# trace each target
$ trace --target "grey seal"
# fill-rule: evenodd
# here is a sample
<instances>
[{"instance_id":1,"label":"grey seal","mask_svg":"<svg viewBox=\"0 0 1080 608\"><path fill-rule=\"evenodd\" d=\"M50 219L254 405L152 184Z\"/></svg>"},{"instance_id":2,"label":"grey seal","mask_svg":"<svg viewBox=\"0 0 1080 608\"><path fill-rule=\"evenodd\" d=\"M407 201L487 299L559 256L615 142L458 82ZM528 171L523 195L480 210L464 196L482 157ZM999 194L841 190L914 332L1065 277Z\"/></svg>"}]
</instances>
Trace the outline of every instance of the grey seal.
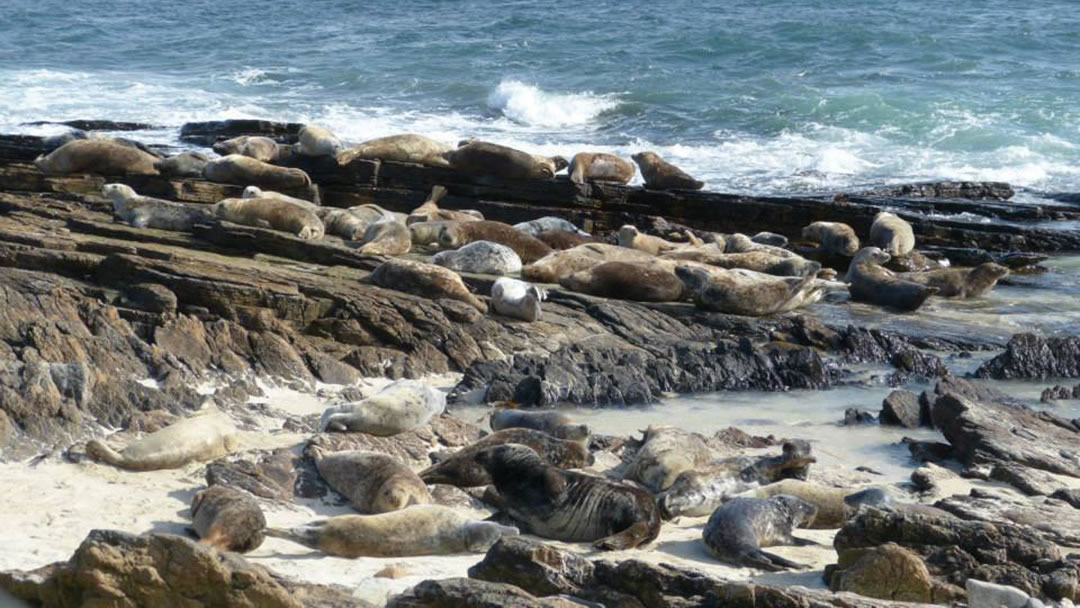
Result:
<instances>
[{"instance_id":1,"label":"grey seal","mask_svg":"<svg viewBox=\"0 0 1080 608\"><path fill-rule=\"evenodd\" d=\"M590 433L588 426L583 424L575 424L569 416L560 412L550 411L531 411L503 408L498 408L493 411L489 418L490 427L496 431L512 428L525 428L540 431L561 439L573 441L584 441L589 437Z\"/></svg>"},{"instance_id":2,"label":"grey seal","mask_svg":"<svg viewBox=\"0 0 1080 608\"><path fill-rule=\"evenodd\" d=\"M574 155L569 164L568 171L570 180L575 183L583 184L589 181L599 181L626 184L635 176L636 169L634 164L615 155L606 153L587 153L583 152Z\"/></svg>"},{"instance_id":3,"label":"grey seal","mask_svg":"<svg viewBox=\"0 0 1080 608\"><path fill-rule=\"evenodd\" d=\"M796 496L778 495L765 500L754 498L737 498L718 508L711 516L703 531L703 541L708 552L717 559L739 566L747 566L772 571L777 571L790 568L800 569L809 567L764 551L762 547L781 545L804 545L817 544L812 541L796 538L791 534L794 528L812 519L816 513L816 507Z\"/></svg>"},{"instance_id":4,"label":"grey seal","mask_svg":"<svg viewBox=\"0 0 1080 608\"><path fill-rule=\"evenodd\" d=\"M399 510L414 504L430 504L432 499L424 482L410 469L392 456L376 452L360 451L327 452L317 446L307 448L307 454L312 458L321 477L335 490L347 498L354 509L362 514L374 514Z\"/></svg>"},{"instance_id":5,"label":"grey seal","mask_svg":"<svg viewBox=\"0 0 1080 608\"><path fill-rule=\"evenodd\" d=\"M825 252L835 255L850 257L859 251L859 240L853 228L847 224L835 222L816 221L803 228L802 233L802 238L819 243Z\"/></svg>"},{"instance_id":6,"label":"grey seal","mask_svg":"<svg viewBox=\"0 0 1080 608\"><path fill-rule=\"evenodd\" d=\"M73 173L94 173L102 175L158 175L158 171L155 167L158 157L131 146L122 145L106 139L81 139L68 142L48 154L37 157L33 163L45 175L65 175Z\"/></svg>"},{"instance_id":7,"label":"grey seal","mask_svg":"<svg viewBox=\"0 0 1080 608\"><path fill-rule=\"evenodd\" d=\"M416 429L426 425L432 418L445 410L446 402L445 394L429 387L418 381L406 379L391 383L374 395L357 402L326 408L321 417L320 430L362 432L379 436L389 436Z\"/></svg>"},{"instance_id":8,"label":"grey seal","mask_svg":"<svg viewBox=\"0 0 1080 608\"><path fill-rule=\"evenodd\" d=\"M491 309L498 314L530 322L539 320L541 313L541 302L546 299L548 293L544 289L519 280L503 277L494 282L491 291Z\"/></svg>"},{"instance_id":9,"label":"grey seal","mask_svg":"<svg viewBox=\"0 0 1080 608\"><path fill-rule=\"evenodd\" d=\"M174 231L190 231L195 224L212 221L213 216L206 205L188 205L139 195L129 186L117 182L103 185L102 193L112 200L115 216L135 228L147 228Z\"/></svg>"},{"instance_id":10,"label":"grey seal","mask_svg":"<svg viewBox=\"0 0 1080 608\"><path fill-rule=\"evenodd\" d=\"M192 528L200 538L200 542L222 550L244 553L255 550L264 541L267 522L261 509L253 497L245 491L220 485L213 485L195 495L191 504Z\"/></svg>"},{"instance_id":11,"label":"grey seal","mask_svg":"<svg viewBox=\"0 0 1080 608\"><path fill-rule=\"evenodd\" d=\"M587 234L570 221L556 216L545 216L536 219L518 223L513 225L513 228L534 237L539 235L541 232L551 230L561 230L586 235Z\"/></svg>"},{"instance_id":12,"label":"grey seal","mask_svg":"<svg viewBox=\"0 0 1080 608\"><path fill-rule=\"evenodd\" d=\"M325 229L322 222L314 212L279 198L231 198L223 200L214 205L214 214L223 220L237 224L267 228L288 233L305 240L315 240L323 238Z\"/></svg>"},{"instance_id":13,"label":"grey seal","mask_svg":"<svg viewBox=\"0 0 1080 608\"><path fill-rule=\"evenodd\" d=\"M301 128L298 133L298 143L292 148L295 153L303 156L316 157L325 156L336 157L344 148L341 142L332 132L325 128L317 125L309 124Z\"/></svg>"},{"instance_id":14,"label":"grey seal","mask_svg":"<svg viewBox=\"0 0 1080 608\"><path fill-rule=\"evenodd\" d=\"M439 252L433 256L432 263L460 272L495 275L505 275L519 273L522 268L522 262L520 258L510 247L496 243L482 240L469 243L458 249Z\"/></svg>"},{"instance_id":15,"label":"grey seal","mask_svg":"<svg viewBox=\"0 0 1080 608\"><path fill-rule=\"evenodd\" d=\"M870 230L870 245L878 247L893 256L902 256L911 253L915 246L915 238L911 224L892 213L882 211L876 214Z\"/></svg>"},{"instance_id":16,"label":"grey seal","mask_svg":"<svg viewBox=\"0 0 1080 608\"><path fill-rule=\"evenodd\" d=\"M682 299L685 287L679 277L668 271L639 264L622 262L604 262L560 279L558 284L569 290L594 296L642 302L670 302Z\"/></svg>"},{"instance_id":17,"label":"grey seal","mask_svg":"<svg viewBox=\"0 0 1080 608\"><path fill-rule=\"evenodd\" d=\"M743 269L721 269L711 272L699 267L679 266L675 271L676 276L683 281L698 307L710 311L749 316L762 316L791 311L818 301L824 294L824 288L817 283L814 274L798 277L780 277Z\"/></svg>"},{"instance_id":18,"label":"grey seal","mask_svg":"<svg viewBox=\"0 0 1080 608\"><path fill-rule=\"evenodd\" d=\"M644 151L633 155L632 158L639 167L647 189L660 190L680 189L687 190L699 190L704 187L704 182L695 179L679 168L663 159L655 153L650 151Z\"/></svg>"},{"instance_id":19,"label":"grey seal","mask_svg":"<svg viewBox=\"0 0 1080 608\"><path fill-rule=\"evenodd\" d=\"M204 177L211 181L246 186L251 185L272 188L294 189L310 186L312 182L307 173L300 169L281 167L238 154L233 154L209 161L204 168Z\"/></svg>"},{"instance_id":20,"label":"grey seal","mask_svg":"<svg viewBox=\"0 0 1080 608\"><path fill-rule=\"evenodd\" d=\"M366 255L395 256L407 254L412 246L411 233L407 226L395 220L380 220L367 226L360 242L359 253Z\"/></svg>"},{"instance_id":21,"label":"grey seal","mask_svg":"<svg viewBox=\"0 0 1080 608\"><path fill-rule=\"evenodd\" d=\"M390 259L376 268L369 279L378 286L432 299L446 298L464 302L472 306L482 313L487 313L487 305L469 291L459 275L453 271L436 265L401 259Z\"/></svg>"},{"instance_id":22,"label":"grey seal","mask_svg":"<svg viewBox=\"0 0 1080 608\"><path fill-rule=\"evenodd\" d=\"M206 165L210 159L202 153L191 151L188 151L156 161L154 165L160 175L170 177L198 178L202 177Z\"/></svg>"},{"instance_id":23,"label":"grey seal","mask_svg":"<svg viewBox=\"0 0 1080 608\"><path fill-rule=\"evenodd\" d=\"M889 254L876 247L866 247L857 253L847 273L848 289L853 300L894 308L903 311L912 311L917 309L931 296L938 293L939 289L901 278L891 271L880 266L890 259Z\"/></svg>"},{"instance_id":24,"label":"grey seal","mask_svg":"<svg viewBox=\"0 0 1080 608\"><path fill-rule=\"evenodd\" d=\"M562 439L541 431L525 428L507 428L493 433L444 457L438 462L420 472L420 477L427 483L441 483L463 487L475 487L491 484L491 477L484 467L475 458L478 453L495 446L507 444L517 444L526 446L541 458L546 463L559 468L580 468L594 463L594 458L585 446L579 441Z\"/></svg>"},{"instance_id":25,"label":"grey seal","mask_svg":"<svg viewBox=\"0 0 1080 608\"><path fill-rule=\"evenodd\" d=\"M455 249L475 241L485 240L501 244L513 250L525 264L534 262L553 252L551 248L534 237L517 230L504 222L486 221L454 222L443 227L439 234L438 243L442 249Z\"/></svg>"},{"instance_id":26,"label":"grey seal","mask_svg":"<svg viewBox=\"0 0 1080 608\"><path fill-rule=\"evenodd\" d=\"M1000 279L1007 276L1010 272L1007 267L991 262L987 262L973 268L944 268L918 272L896 273L897 278L939 289L937 296L953 298L970 298L983 296L991 291Z\"/></svg>"},{"instance_id":27,"label":"grey seal","mask_svg":"<svg viewBox=\"0 0 1080 608\"><path fill-rule=\"evenodd\" d=\"M274 162L282 159L285 155L277 142L269 137L257 136L241 136L217 142L212 147L213 151L222 156L237 154L253 158L265 162Z\"/></svg>"}]
</instances>

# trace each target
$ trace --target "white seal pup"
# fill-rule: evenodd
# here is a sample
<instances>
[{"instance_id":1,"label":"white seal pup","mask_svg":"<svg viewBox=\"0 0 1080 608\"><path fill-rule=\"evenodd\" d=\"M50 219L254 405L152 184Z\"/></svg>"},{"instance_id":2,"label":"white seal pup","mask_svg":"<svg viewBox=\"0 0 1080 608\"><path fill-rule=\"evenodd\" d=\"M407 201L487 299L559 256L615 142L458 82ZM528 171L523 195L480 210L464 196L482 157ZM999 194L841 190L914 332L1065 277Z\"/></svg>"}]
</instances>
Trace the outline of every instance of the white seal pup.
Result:
<instances>
[{"instance_id":1,"label":"white seal pup","mask_svg":"<svg viewBox=\"0 0 1080 608\"><path fill-rule=\"evenodd\" d=\"M540 302L546 299L548 293L544 289L519 280L504 277L495 281L491 290L492 310L498 314L531 322L537 321L541 314Z\"/></svg>"},{"instance_id":2,"label":"white seal pup","mask_svg":"<svg viewBox=\"0 0 1080 608\"><path fill-rule=\"evenodd\" d=\"M195 224L211 221L213 216L206 205L188 205L139 195L128 185L117 183L103 185L102 194L112 199L115 216L135 228L147 228L174 231L190 231Z\"/></svg>"},{"instance_id":3,"label":"white seal pup","mask_svg":"<svg viewBox=\"0 0 1080 608\"><path fill-rule=\"evenodd\" d=\"M228 198L214 205L214 212L216 216L228 222L271 229L289 233L306 240L315 240L323 238L325 230L322 222L314 212L287 201L276 198Z\"/></svg>"},{"instance_id":4,"label":"white seal pup","mask_svg":"<svg viewBox=\"0 0 1080 608\"><path fill-rule=\"evenodd\" d=\"M339 139L326 128L315 125L306 125L298 131L298 142L293 151L304 156L314 157L325 156L336 157L344 148Z\"/></svg>"},{"instance_id":5,"label":"white seal pup","mask_svg":"<svg viewBox=\"0 0 1080 608\"><path fill-rule=\"evenodd\" d=\"M439 252L433 256L432 263L460 272L495 275L506 275L519 273L522 268L522 261L514 250L504 245L488 241L481 240L472 242L458 249Z\"/></svg>"},{"instance_id":6,"label":"white seal pup","mask_svg":"<svg viewBox=\"0 0 1080 608\"><path fill-rule=\"evenodd\" d=\"M322 415L320 430L362 432L379 436L389 436L416 429L426 425L431 419L445 410L446 396L440 391L431 388L416 380L399 380L387 386L374 395L358 402L327 408Z\"/></svg>"},{"instance_id":7,"label":"white seal pup","mask_svg":"<svg viewBox=\"0 0 1080 608\"><path fill-rule=\"evenodd\" d=\"M191 417L173 424L130 443L121 452L117 452L100 440L92 440L86 444L86 454L94 460L128 470L143 471L178 468L192 462L204 462L217 459L241 448L239 432L229 417L215 407L211 407Z\"/></svg>"},{"instance_id":8,"label":"white seal pup","mask_svg":"<svg viewBox=\"0 0 1080 608\"><path fill-rule=\"evenodd\" d=\"M541 233L547 231L556 230L570 232L588 236L588 233L580 229L570 221L556 216L545 216L540 218L512 225L513 228L520 231L535 237Z\"/></svg>"},{"instance_id":9,"label":"white seal pup","mask_svg":"<svg viewBox=\"0 0 1080 608\"><path fill-rule=\"evenodd\" d=\"M346 515L315 521L307 525L286 530L274 528L267 528L267 536L283 538L318 550L326 554L349 558L366 557L399 557L429 555L442 555L466 552L485 552L503 536L519 534L517 528L486 521L473 521L449 507L431 504L409 506L405 509L374 515Z\"/></svg>"},{"instance_id":10,"label":"white seal pup","mask_svg":"<svg viewBox=\"0 0 1080 608\"><path fill-rule=\"evenodd\" d=\"M314 202L269 190L263 190L256 186L247 186L243 191L241 197L246 199L263 198L273 198L285 201L309 210L316 211L322 207Z\"/></svg>"},{"instance_id":11,"label":"white seal pup","mask_svg":"<svg viewBox=\"0 0 1080 608\"><path fill-rule=\"evenodd\" d=\"M902 256L911 253L915 246L915 239L911 224L892 213L883 211L876 214L870 230L870 245L878 247L893 256Z\"/></svg>"}]
</instances>

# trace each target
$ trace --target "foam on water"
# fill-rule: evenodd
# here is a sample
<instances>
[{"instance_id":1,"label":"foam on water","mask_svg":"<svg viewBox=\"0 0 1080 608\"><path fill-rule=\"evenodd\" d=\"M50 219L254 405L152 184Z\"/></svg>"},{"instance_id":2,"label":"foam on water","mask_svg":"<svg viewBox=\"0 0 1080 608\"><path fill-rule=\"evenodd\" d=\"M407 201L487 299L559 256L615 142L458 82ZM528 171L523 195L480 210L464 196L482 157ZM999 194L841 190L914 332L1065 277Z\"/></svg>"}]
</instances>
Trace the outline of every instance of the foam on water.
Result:
<instances>
[{"instance_id":1,"label":"foam on water","mask_svg":"<svg viewBox=\"0 0 1080 608\"><path fill-rule=\"evenodd\" d=\"M546 92L535 86L529 85L516 80L503 80L487 98L487 105L500 111L503 115L514 121L530 127L557 128L591 125L601 113L616 108L619 102L609 96L599 96L590 92L584 93L561 94Z\"/></svg>"}]
</instances>

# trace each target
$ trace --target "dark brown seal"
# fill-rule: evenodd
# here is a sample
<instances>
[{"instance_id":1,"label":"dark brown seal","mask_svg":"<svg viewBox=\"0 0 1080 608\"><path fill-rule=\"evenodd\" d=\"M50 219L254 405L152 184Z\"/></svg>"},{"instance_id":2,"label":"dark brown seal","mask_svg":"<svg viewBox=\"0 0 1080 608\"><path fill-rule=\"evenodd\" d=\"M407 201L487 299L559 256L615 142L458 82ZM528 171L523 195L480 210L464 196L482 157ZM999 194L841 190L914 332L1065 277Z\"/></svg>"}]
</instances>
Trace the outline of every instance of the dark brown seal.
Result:
<instances>
[{"instance_id":1,"label":"dark brown seal","mask_svg":"<svg viewBox=\"0 0 1080 608\"><path fill-rule=\"evenodd\" d=\"M948 268L936 269L923 272L910 272L898 273L897 276L903 279L938 289L938 295L944 297L974 298L982 296L990 292L1000 279L1010 274L1008 268L992 262L986 262L974 268Z\"/></svg>"},{"instance_id":2,"label":"dark brown seal","mask_svg":"<svg viewBox=\"0 0 1080 608\"><path fill-rule=\"evenodd\" d=\"M468 141L455 150L447 152L443 155L453 169L472 175L496 177L502 179L535 180L551 180L566 160L561 158L562 164L556 160L531 154L505 146L481 141Z\"/></svg>"},{"instance_id":3,"label":"dark brown seal","mask_svg":"<svg viewBox=\"0 0 1080 608\"><path fill-rule=\"evenodd\" d=\"M463 487L475 487L491 484L491 478L483 466L475 460L476 454L488 448L509 443L525 445L539 454L545 463L561 468L578 468L590 465L594 462L594 458L580 442L560 439L539 430L523 428L512 428L494 432L478 441L455 452L420 473L420 478L427 483L443 483Z\"/></svg>"},{"instance_id":4,"label":"dark brown seal","mask_svg":"<svg viewBox=\"0 0 1080 608\"><path fill-rule=\"evenodd\" d=\"M645 151L633 155L632 157L639 167L647 189L662 190L674 189L699 190L704 186L704 182L695 179L677 167L665 161L658 155L650 151Z\"/></svg>"},{"instance_id":5,"label":"dark brown seal","mask_svg":"<svg viewBox=\"0 0 1080 608\"><path fill-rule=\"evenodd\" d=\"M504 245L514 250L525 265L534 262L552 252L552 248L536 238L517 230L510 225L504 223L484 220L484 221L455 222L446 225L440 231L438 240L439 246L445 249L456 249L475 241L485 240Z\"/></svg>"},{"instance_id":6,"label":"dark brown seal","mask_svg":"<svg viewBox=\"0 0 1080 608\"><path fill-rule=\"evenodd\" d=\"M583 152L575 155L569 163L569 177L572 182L582 184L588 181L602 181L626 184L634 177L636 170L633 164L615 155L606 153L587 153Z\"/></svg>"},{"instance_id":7,"label":"dark brown seal","mask_svg":"<svg viewBox=\"0 0 1080 608\"><path fill-rule=\"evenodd\" d=\"M193 522L192 527L200 538L200 542L222 550L244 553L258 548L264 540L267 522L258 504L250 494L241 490L219 485L215 485L196 494L191 505L191 510Z\"/></svg>"},{"instance_id":8,"label":"dark brown seal","mask_svg":"<svg viewBox=\"0 0 1080 608\"><path fill-rule=\"evenodd\" d=\"M560 285L573 291L600 297L645 302L668 302L682 299L684 291L683 282L672 272L637 264L622 262L605 262L558 280Z\"/></svg>"}]
</instances>

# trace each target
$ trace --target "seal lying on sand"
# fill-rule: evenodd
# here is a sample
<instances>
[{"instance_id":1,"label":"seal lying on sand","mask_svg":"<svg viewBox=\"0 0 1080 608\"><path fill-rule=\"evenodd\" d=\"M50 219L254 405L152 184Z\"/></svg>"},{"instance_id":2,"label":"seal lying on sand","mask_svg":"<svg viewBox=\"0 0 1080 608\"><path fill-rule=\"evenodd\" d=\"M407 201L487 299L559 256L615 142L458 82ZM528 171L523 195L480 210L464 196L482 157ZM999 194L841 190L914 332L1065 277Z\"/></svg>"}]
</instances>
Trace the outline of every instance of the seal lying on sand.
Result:
<instances>
[{"instance_id":1,"label":"seal lying on sand","mask_svg":"<svg viewBox=\"0 0 1080 608\"><path fill-rule=\"evenodd\" d=\"M429 555L442 555L466 552L484 552L503 536L519 534L516 528L485 521L471 521L451 508L438 505L412 505L401 510L375 515L346 515L313 522L307 525L287 530L268 528L267 535L292 541L318 550L326 554L350 558L365 557L399 557Z\"/></svg>"},{"instance_id":2,"label":"seal lying on sand","mask_svg":"<svg viewBox=\"0 0 1080 608\"><path fill-rule=\"evenodd\" d=\"M762 547L781 545L804 545L817 544L812 541L796 538L791 530L814 518L816 511L814 506L796 497L784 495L778 495L766 500L751 498L737 498L717 509L710 518L703 531L703 541L708 552L717 559L739 566L745 566L774 571L790 568L800 569L810 567L764 551Z\"/></svg>"},{"instance_id":3,"label":"seal lying on sand","mask_svg":"<svg viewBox=\"0 0 1080 608\"><path fill-rule=\"evenodd\" d=\"M639 167L647 189L658 190L680 189L689 190L699 190L704 186L704 182L695 179L677 167L663 160L659 155L649 151L644 151L633 155L632 158Z\"/></svg>"},{"instance_id":4,"label":"seal lying on sand","mask_svg":"<svg viewBox=\"0 0 1080 608\"><path fill-rule=\"evenodd\" d=\"M270 188L292 189L310 186L312 182L307 173L300 169L276 166L249 157L233 154L209 161L204 168L204 177L213 182L233 184L244 186L253 185Z\"/></svg>"},{"instance_id":5,"label":"seal lying on sand","mask_svg":"<svg viewBox=\"0 0 1080 608\"><path fill-rule=\"evenodd\" d=\"M360 451L327 452L316 446L312 446L306 451L315 463L320 476L335 490L350 500L351 506L361 514L375 514L399 510L414 504L430 504L432 500L426 485L413 471L392 456L376 452Z\"/></svg>"},{"instance_id":6,"label":"seal lying on sand","mask_svg":"<svg viewBox=\"0 0 1080 608\"><path fill-rule=\"evenodd\" d=\"M506 275L519 273L522 268L522 260L510 247L489 241L474 241L458 249L439 252L432 257L432 263L460 272L495 275Z\"/></svg>"},{"instance_id":7,"label":"seal lying on sand","mask_svg":"<svg viewBox=\"0 0 1080 608\"><path fill-rule=\"evenodd\" d=\"M244 491L221 485L213 485L195 495L191 504L192 528L200 538L200 542L214 547L220 550L244 553L255 550L261 545L265 537L266 519L259 505L251 495Z\"/></svg>"},{"instance_id":8,"label":"seal lying on sand","mask_svg":"<svg viewBox=\"0 0 1080 608\"><path fill-rule=\"evenodd\" d=\"M434 300L444 298L465 302L483 313L487 313L487 305L470 292L458 274L453 271L436 265L400 259L390 259L379 266L370 276L371 283L386 288L404 292Z\"/></svg>"},{"instance_id":9,"label":"seal lying on sand","mask_svg":"<svg viewBox=\"0 0 1080 608\"><path fill-rule=\"evenodd\" d=\"M815 506L816 512L815 517L805 522L803 527L829 529L842 527L846 520L846 514L849 510L845 503L845 498L857 491L849 489L828 487L796 479L786 479L744 492L741 497L747 497L763 499L783 494L797 497Z\"/></svg>"},{"instance_id":10,"label":"seal lying on sand","mask_svg":"<svg viewBox=\"0 0 1080 608\"><path fill-rule=\"evenodd\" d=\"M568 170L570 181L581 185L588 181L602 181L626 184L634 177L636 170L634 164L624 160L613 154L601 153L586 153L582 152L575 155L570 162Z\"/></svg>"},{"instance_id":11,"label":"seal lying on sand","mask_svg":"<svg viewBox=\"0 0 1080 608\"><path fill-rule=\"evenodd\" d=\"M451 167L463 173L478 176L488 176L504 179L529 180L552 180L559 169L556 161L497 144L480 141L471 141L443 155Z\"/></svg>"},{"instance_id":12,"label":"seal lying on sand","mask_svg":"<svg viewBox=\"0 0 1080 608\"><path fill-rule=\"evenodd\" d=\"M640 264L621 262L605 262L561 279L559 284L569 290L594 296L642 302L670 302L682 299L685 287L679 277L670 272Z\"/></svg>"},{"instance_id":13,"label":"seal lying on sand","mask_svg":"<svg viewBox=\"0 0 1080 608\"><path fill-rule=\"evenodd\" d=\"M570 417L560 412L550 411L529 411L501 408L493 411L489 419L490 426L495 431L513 428L525 428L540 431L558 438L574 441L582 441L588 438L590 434L588 426L583 424L574 424Z\"/></svg>"},{"instance_id":14,"label":"seal lying on sand","mask_svg":"<svg viewBox=\"0 0 1080 608\"><path fill-rule=\"evenodd\" d=\"M675 427L663 425L650 425L645 433L644 443L632 459L625 473L625 478L637 481L654 492L660 492L670 487L681 473L709 463L713 456L701 436Z\"/></svg>"},{"instance_id":15,"label":"seal lying on sand","mask_svg":"<svg viewBox=\"0 0 1080 608\"><path fill-rule=\"evenodd\" d=\"M1000 279L1008 275L1010 271L1007 267L991 262L986 262L974 268L945 268L919 272L896 273L897 278L939 289L937 296L948 297L970 298L983 296L991 291Z\"/></svg>"},{"instance_id":16,"label":"seal lying on sand","mask_svg":"<svg viewBox=\"0 0 1080 608\"><path fill-rule=\"evenodd\" d=\"M114 215L134 228L146 228L176 231L190 231L195 224L211 221L213 216L206 205L187 205L139 195L130 187L124 184L112 183L103 186L102 193L113 201Z\"/></svg>"},{"instance_id":17,"label":"seal lying on sand","mask_svg":"<svg viewBox=\"0 0 1080 608\"><path fill-rule=\"evenodd\" d=\"M485 240L500 244L510 248L520 257L522 262L528 264L536 261L551 253L552 249L534 237L519 231L507 224L491 221L471 221L450 223L440 231L438 242L440 247L447 249L455 249L475 241Z\"/></svg>"},{"instance_id":18,"label":"seal lying on sand","mask_svg":"<svg viewBox=\"0 0 1080 608\"><path fill-rule=\"evenodd\" d=\"M188 151L156 161L154 167L162 176L173 177L187 177L202 178L206 164L210 161L209 157L198 152Z\"/></svg>"},{"instance_id":19,"label":"seal lying on sand","mask_svg":"<svg viewBox=\"0 0 1080 608\"><path fill-rule=\"evenodd\" d=\"M336 157L344 148L339 139L329 130L321 126L309 124L301 128L298 133L298 142L293 148L294 152L300 155L312 157L328 156Z\"/></svg>"},{"instance_id":20,"label":"seal lying on sand","mask_svg":"<svg viewBox=\"0 0 1080 608\"><path fill-rule=\"evenodd\" d=\"M100 440L91 440L86 447L86 454L94 460L129 470L142 471L177 468L192 462L204 462L220 458L240 447L239 432L228 416L213 407L203 412L159 430L129 444L119 453Z\"/></svg>"},{"instance_id":21,"label":"seal lying on sand","mask_svg":"<svg viewBox=\"0 0 1080 608\"><path fill-rule=\"evenodd\" d=\"M312 211L280 199L267 197L250 199L240 198L225 199L214 205L214 214L223 220L238 224L267 228L289 233L306 240L316 240L324 237L324 226L318 216Z\"/></svg>"},{"instance_id":22,"label":"seal lying on sand","mask_svg":"<svg viewBox=\"0 0 1080 608\"><path fill-rule=\"evenodd\" d=\"M337 155L338 164L345 165L355 159L380 160L445 167L450 165L443 155L453 150L451 146L423 136L414 134L400 134L368 140L354 147L344 150Z\"/></svg>"},{"instance_id":23,"label":"seal lying on sand","mask_svg":"<svg viewBox=\"0 0 1080 608\"><path fill-rule=\"evenodd\" d=\"M412 246L411 233L406 225L393 220L381 220L367 226L361 239L361 246L358 251L362 254L367 255L394 256L403 255L409 252Z\"/></svg>"},{"instance_id":24,"label":"seal lying on sand","mask_svg":"<svg viewBox=\"0 0 1080 608\"><path fill-rule=\"evenodd\" d=\"M495 281L492 287L491 294L492 310L498 314L531 322L539 320L541 313L541 307L540 302L547 298L547 293L544 289L519 280L504 277Z\"/></svg>"},{"instance_id":25,"label":"seal lying on sand","mask_svg":"<svg viewBox=\"0 0 1080 608\"><path fill-rule=\"evenodd\" d=\"M285 156L278 143L269 137L257 136L240 136L234 138L217 142L212 147L213 151L222 156L237 154L266 162L272 162L280 160Z\"/></svg>"},{"instance_id":26,"label":"seal lying on sand","mask_svg":"<svg viewBox=\"0 0 1080 608\"><path fill-rule=\"evenodd\" d=\"M643 489L575 471L566 471L545 463L535 451L523 445L507 444L480 451L475 458L490 474L504 511L526 531L542 537L568 542L592 542L595 547L604 550L621 550L643 546L655 540L660 533L661 519L652 495Z\"/></svg>"},{"instance_id":27,"label":"seal lying on sand","mask_svg":"<svg viewBox=\"0 0 1080 608\"><path fill-rule=\"evenodd\" d=\"M104 175L159 175L155 165L159 158L137 148L118 144L109 140L99 139L71 140L48 154L37 157L33 163L45 175L65 175L73 173L94 173Z\"/></svg>"},{"instance_id":28,"label":"seal lying on sand","mask_svg":"<svg viewBox=\"0 0 1080 608\"><path fill-rule=\"evenodd\" d=\"M704 310L748 316L761 316L791 311L818 301L824 294L824 289L816 283L813 275L801 277L779 277L742 269L719 270L711 273L699 267L681 266L676 269L676 274L685 284L688 291L693 294L696 305Z\"/></svg>"},{"instance_id":29,"label":"seal lying on sand","mask_svg":"<svg viewBox=\"0 0 1080 608\"><path fill-rule=\"evenodd\" d=\"M425 425L434 417L445 410L446 395L415 380L400 380L390 384L374 395L358 402L329 407L322 414L320 430L362 432L379 436L389 436L416 429Z\"/></svg>"},{"instance_id":30,"label":"seal lying on sand","mask_svg":"<svg viewBox=\"0 0 1080 608\"><path fill-rule=\"evenodd\" d=\"M593 457L586 447L577 441L560 439L541 431L525 428L510 428L497 431L447 456L443 459L420 473L420 477L427 483L443 483L460 487L475 487L491 484L491 478L484 466L476 460L475 456L486 449L503 444L517 444L526 446L545 463L560 468L579 468L590 465L595 461Z\"/></svg>"},{"instance_id":31,"label":"seal lying on sand","mask_svg":"<svg viewBox=\"0 0 1080 608\"><path fill-rule=\"evenodd\" d=\"M418 207L410 212L405 223L409 225L420 222L437 221L459 221L463 222L484 220L483 214L474 210L452 211L438 208L438 202L446 195L447 191L445 187L436 185L432 189L426 201Z\"/></svg>"},{"instance_id":32,"label":"seal lying on sand","mask_svg":"<svg viewBox=\"0 0 1080 608\"><path fill-rule=\"evenodd\" d=\"M802 233L802 238L816 242L829 254L840 256L853 256L859 249L859 240L854 230L847 224L835 222L816 221L803 228Z\"/></svg>"},{"instance_id":33,"label":"seal lying on sand","mask_svg":"<svg viewBox=\"0 0 1080 608\"><path fill-rule=\"evenodd\" d=\"M877 305L890 307L904 311L912 311L917 309L932 295L938 292L938 288L927 286L897 277L894 273L880 266L891 259L889 255L877 247L866 247L857 253L850 266L847 275L848 286L852 299Z\"/></svg>"},{"instance_id":34,"label":"seal lying on sand","mask_svg":"<svg viewBox=\"0 0 1080 608\"><path fill-rule=\"evenodd\" d=\"M579 271L585 270L609 261L634 262L647 262L654 257L643 251L601 243L589 243L561 251L554 252L533 263L526 265L522 270L522 276L528 280L543 283L555 283Z\"/></svg>"},{"instance_id":35,"label":"seal lying on sand","mask_svg":"<svg viewBox=\"0 0 1080 608\"><path fill-rule=\"evenodd\" d=\"M911 224L892 213L882 211L876 215L870 230L870 244L879 248L893 256L902 256L911 253L915 246L915 239Z\"/></svg>"}]
</instances>

